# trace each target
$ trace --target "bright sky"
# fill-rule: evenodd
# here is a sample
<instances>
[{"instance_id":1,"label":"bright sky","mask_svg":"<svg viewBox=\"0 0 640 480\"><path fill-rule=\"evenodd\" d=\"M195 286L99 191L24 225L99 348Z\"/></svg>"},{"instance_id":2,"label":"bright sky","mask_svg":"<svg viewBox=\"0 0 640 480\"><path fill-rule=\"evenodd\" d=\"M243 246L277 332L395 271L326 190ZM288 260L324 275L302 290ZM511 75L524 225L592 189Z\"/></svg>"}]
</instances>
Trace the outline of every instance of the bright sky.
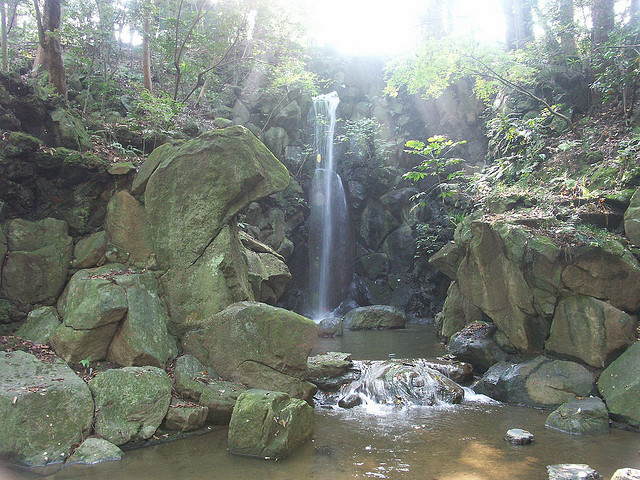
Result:
<instances>
[{"instance_id":1,"label":"bright sky","mask_svg":"<svg viewBox=\"0 0 640 480\"><path fill-rule=\"evenodd\" d=\"M313 11L311 17L313 23L311 27L312 34L319 45L332 45L344 54L365 55L386 55L404 53L413 47L419 31L419 12L425 8L423 0L323 0L313 2L310 7ZM456 33L463 35L472 35L477 41L496 42L504 41L505 27L499 0L456 0L453 17Z\"/></svg>"}]
</instances>

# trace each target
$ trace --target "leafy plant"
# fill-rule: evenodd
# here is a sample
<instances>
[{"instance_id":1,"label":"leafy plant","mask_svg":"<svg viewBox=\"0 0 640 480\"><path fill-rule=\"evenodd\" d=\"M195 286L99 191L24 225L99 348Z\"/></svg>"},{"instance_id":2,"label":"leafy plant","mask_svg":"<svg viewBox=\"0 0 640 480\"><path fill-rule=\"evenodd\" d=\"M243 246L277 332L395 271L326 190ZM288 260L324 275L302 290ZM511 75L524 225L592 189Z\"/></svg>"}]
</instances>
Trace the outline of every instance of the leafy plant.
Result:
<instances>
[{"instance_id":1,"label":"leafy plant","mask_svg":"<svg viewBox=\"0 0 640 480\"><path fill-rule=\"evenodd\" d=\"M437 135L428 139L427 143L414 140L407 142L405 152L418 155L424 159L413 170L403 175L404 178L417 182L428 177L434 177L436 183L427 190L417 194L416 199L421 201L417 205L423 205L427 196L435 190L439 190L438 197L444 199L452 195L458 180L464 176L463 172L455 169L455 165L461 163L463 159L450 157L456 147L466 143L466 141L454 141L442 135Z\"/></svg>"}]
</instances>

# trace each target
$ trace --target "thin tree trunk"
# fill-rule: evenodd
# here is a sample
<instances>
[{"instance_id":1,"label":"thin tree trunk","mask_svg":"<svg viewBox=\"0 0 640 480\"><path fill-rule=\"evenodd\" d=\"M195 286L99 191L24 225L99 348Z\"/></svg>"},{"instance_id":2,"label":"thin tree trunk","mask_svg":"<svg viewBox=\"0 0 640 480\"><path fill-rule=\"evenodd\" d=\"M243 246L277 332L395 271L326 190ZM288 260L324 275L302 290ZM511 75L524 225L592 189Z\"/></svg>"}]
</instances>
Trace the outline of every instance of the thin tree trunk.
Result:
<instances>
[{"instance_id":1,"label":"thin tree trunk","mask_svg":"<svg viewBox=\"0 0 640 480\"><path fill-rule=\"evenodd\" d=\"M42 48L44 61L49 75L49 81L54 87L55 91L66 99L67 93L66 78L63 61L62 60L60 40L56 31L60 28L61 9L60 0L45 0L44 9L44 15L41 17L38 0L34 0L34 4L38 25L38 33L40 45Z\"/></svg>"},{"instance_id":2,"label":"thin tree trunk","mask_svg":"<svg viewBox=\"0 0 640 480\"><path fill-rule=\"evenodd\" d=\"M151 70L151 59L149 42L150 32L150 23L149 16L145 15L143 26L142 60L144 87L146 89L151 93L153 89L152 85Z\"/></svg>"},{"instance_id":3,"label":"thin tree trunk","mask_svg":"<svg viewBox=\"0 0 640 480\"><path fill-rule=\"evenodd\" d=\"M578 51L575 36L574 9L573 0L558 0L554 10L554 22L560 39L560 43L563 51L566 58L573 58L578 57Z\"/></svg>"},{"instance_id":4,"label":"thin tree trunk","mask_svg":"<svg viewBox=\"0 0 640 480\"><path fill-rule=\"evenodd\" d=\"M0 18L1 52L2 61L1 62L1 69L4 73L8 72L8 41L7 22L5 2L0 0Z\"/></svg>"}]
</instances>

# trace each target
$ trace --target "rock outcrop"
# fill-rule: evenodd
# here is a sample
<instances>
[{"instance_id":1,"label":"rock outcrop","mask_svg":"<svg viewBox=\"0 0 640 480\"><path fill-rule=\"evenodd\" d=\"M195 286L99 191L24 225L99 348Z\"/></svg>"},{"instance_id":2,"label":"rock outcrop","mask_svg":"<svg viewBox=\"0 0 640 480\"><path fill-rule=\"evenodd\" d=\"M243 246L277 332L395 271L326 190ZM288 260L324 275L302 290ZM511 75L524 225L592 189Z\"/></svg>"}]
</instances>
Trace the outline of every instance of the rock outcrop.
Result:
<instances>
[{"instance_id":1,"label":"rock outcrop","mask_svg":"<svg viewBox=\"0 0 640 480\"><path fill-rule=\"evenodd\" d=\"M193 355L204 365L213 367L223 378L245 384L251 388L259 388L285 392L294 397L308 399L313 395L315 387L304 380L307 372L307 358L316 340L318 328L314 322L293 312L255 302L241 302L232 305L209 318L203 328L188 333L183 340L184 352Z\"/></svg>"},{"instance_id":2,"label":"rock outcrop","mask_svg":"<svg viewBox=\"0 0 640 480\"><path fill-rule=\"evenodd\" d=\"M598 388L607 405L609 411L613 419L623 421L636 428L640 428L640 342L636 342L614 361L603 371L598 380Z\"/></svg>"}]
</instances>

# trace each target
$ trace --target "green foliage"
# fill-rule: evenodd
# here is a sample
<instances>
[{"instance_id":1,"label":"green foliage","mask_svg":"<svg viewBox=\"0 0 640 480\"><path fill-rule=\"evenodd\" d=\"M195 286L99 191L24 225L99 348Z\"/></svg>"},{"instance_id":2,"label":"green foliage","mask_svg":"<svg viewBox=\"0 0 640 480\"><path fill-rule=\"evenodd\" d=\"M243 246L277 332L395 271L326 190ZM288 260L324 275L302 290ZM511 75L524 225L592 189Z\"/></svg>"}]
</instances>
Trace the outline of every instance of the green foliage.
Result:
<instances>
[{"instance_id":1,"label":"green foliage","mask_svg":"<svg viewBox=\"0 0 640 480\"><path fill-rule=\"evenodd\" d=\"M426 258L427 259L436 253L450 240L451 230L441 225L432 225L425 223L416 223L413 228L416 245L416 250L414 256L415 259Z\"/></svg>"},{"instance_id":2,"label":"green foliage","mask_svg":"<svg viewBox=\"0 0 640 480\"><path fill-rule=\"evenodd\" d=\"M357 120L338 120L343 124L340 132L335 135L335 142L346 145L345 155L349 157L354 157L366 161L370 161L374 159L379 160L384 157L388 149L391 145L385 142L381 139L380 132L381 124L374 118L365 118Z\"/></svg>"},{"instance_id":3,"label":"green foliage","mask_svg":"<svg viewBox=\"0 0 640 480\"><path fill-rule=\"evenodd\" d=\"M417 205L423 204L429 194L435 190L439 190L438 197L444 199L452 195L456 188L458 180L464 176L463 172L454 167L463 161L459 158L450 157L456 147L466 143L466 141L459 141L455 142L442 135L437 135L428 139L427 143L413 140L407 142L405 152L417 155L423 159L420 164L416 166L414 170L403 175L404 178L417 182L428 177L435 177L435 184L431 188L418 194L415 198L420 201Z\"/></svg>"},{"instance_id":4,"label":"green foliage","mask_svg":"<svg viewBox=\"0 0 640 480\"><path fill-rule=\"evenodd\" d=\"M88 369L90 366L92 358L91 356L81 360L78 362L83 368Z\"/></svg>"}]
</instances>

